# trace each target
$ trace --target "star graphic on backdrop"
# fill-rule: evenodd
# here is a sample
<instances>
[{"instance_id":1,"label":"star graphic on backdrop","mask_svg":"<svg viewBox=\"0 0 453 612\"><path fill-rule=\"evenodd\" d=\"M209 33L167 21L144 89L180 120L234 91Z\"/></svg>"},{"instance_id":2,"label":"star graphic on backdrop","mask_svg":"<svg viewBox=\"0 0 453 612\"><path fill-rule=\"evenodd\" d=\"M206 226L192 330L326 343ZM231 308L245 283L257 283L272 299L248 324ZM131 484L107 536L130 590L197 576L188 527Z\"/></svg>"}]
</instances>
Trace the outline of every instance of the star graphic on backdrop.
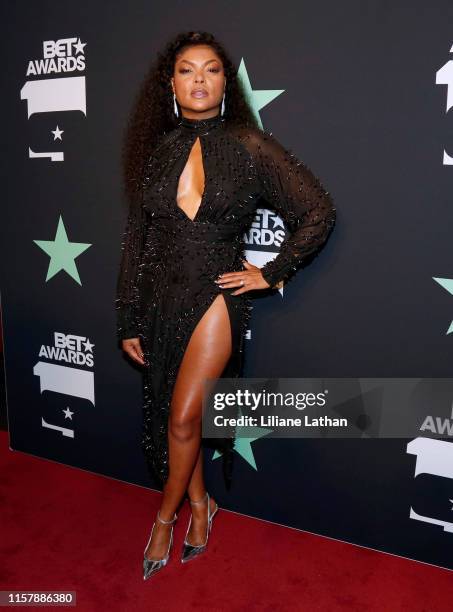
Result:
<instances>
[{"instance_id":1,"label":"star graphic on backdrop","mask_svg":"<svg viewBox=\"0 0 453 612\"><path fill-rule=\"evenodd\" d=\"M453 504L453 499L449 499L450 503L452 503ZM451 510L453 511L453 506L452 506Z\"/></svg>"},{"instance_id":2,"label":"star graphic on backdrop","mask_svg":"<svg viewBox=\"0 0 453 612\"><path fill-rule=\"evenodd\" d=\"M85 47L87 43L81 43L80 38L78 38L78 42L74 44L74 48L76 51L76 53L83 53L84 55L84 45Z\"/></svg>"},{"instance_id":3,"label":"star graphic on backdrop","mask_svg":"<svg viewBox=\"0 0 453 612\"><path fill-rule=\"evenodd\" d=\"M60 215L57 229L54 241L33 240L50 258L46 279L46 283L61 270L66 271L78 284L82 285L75 262L75 258L77 257L92 245L88 243L83 243L69 242L61 215Z\"/></svg>"},{"instance_id":4,"label":"star graphic on backdrop","mask_svg":"<svg viewBox=\"0 0 453 612\"><path fill-rule=\"evenodd\" d=\"M253 90L247 71L244 60L242 57L238 72L238 77L241 83L244 93L251 108L262 130L263 126L258 112L286 90Z\"/></svg>"},{"instance_id":5,"label":"star graphic on backdrop","mask_svg":"<svg viewBox=\"0 0 453 612\"><path fill-rule=\"evenodd\" d=\"M90 342L88 338L87 338L85 342L81 343L85 345L85 351L90 351L91 353L93 352L92 349L95 345L91 343Z\"/></svg>"},{"instance_id":6,"label":"star graphic on backdrop","mask_svg":"<svg viewBox=\"0 0 453 612\"><path fill-rule=\"evenodd\" d=\"M433 281L434 280L438 283L451 294L453 295L453 279L443 278L439 278L433 277ZM452 321L446 333L447 334L452 333L453 331L453 321Z\"/></svg>"},{"instance_id":7,"label":"star graphic on backdrop","mask_svg":"<svg viewBox=\"0 0 453 612\"><path fill-rule=\"evenodd\" d=\"M58 139L61 140L62 140L61 135L64 131L59 129L58 124L56 128L57 129L51 131L54 135L54 140Z\"/></svg>"},{"instance_id":8,"label":"star graphic on backdrop","mask_svg":"<svg viewBox=\"0 0 453 612\"><path fill-rule=\"evenodd\" d=\"M67 408L64 410L63 411L65 415L65 419L68 418L72 420L72 415L75 413L68 408Z\"/></svg>"},{"instance_id":9,"label":"star graphic on backdrop","mask_svg":"<svg viewBox=\"0 0 453 612\"><path fill-rule=\"evenodd\" d=\"M256 471L257 469L256 461L253 454L253 450L251 444L255 441L271 433L273 430L256 426L252 427L244 426L236 426L236 436L234 440L233 449L240 454ZM212 460L222 456L222 452L216 450L213 455ZM239 408L238 415L243 416L242 412Z\"/></svg>"},{"instance_id":10,"label":"star graphic on backdrop","mask_svg":"<svg viewBox=\"0 0 453 612\"><path fill-rule=\"evenodd\" d=\"M273 229L280 227L283 229L284 229L284 225L283 221L280 216L274 215L272 219L274 226L273 224Z\"/></svg>"},{"instance_id":11,"label":"star graphic on backdrop","mask_svg":"<svg viewBox=\"0 0 453 612\"><path fill-rule=\"evenodd\" d=\"M237 74L250 107L259 125L263 130L263 126L259 112L263 108L283 93L286 90L253 90L246 67L244 59L242 57ZM274 217L274 228L280 226L284 229L283 221ZM283 297L283 291L284 281L280 281L277 286L282 297Z\"/></svg>"}]
</instances>

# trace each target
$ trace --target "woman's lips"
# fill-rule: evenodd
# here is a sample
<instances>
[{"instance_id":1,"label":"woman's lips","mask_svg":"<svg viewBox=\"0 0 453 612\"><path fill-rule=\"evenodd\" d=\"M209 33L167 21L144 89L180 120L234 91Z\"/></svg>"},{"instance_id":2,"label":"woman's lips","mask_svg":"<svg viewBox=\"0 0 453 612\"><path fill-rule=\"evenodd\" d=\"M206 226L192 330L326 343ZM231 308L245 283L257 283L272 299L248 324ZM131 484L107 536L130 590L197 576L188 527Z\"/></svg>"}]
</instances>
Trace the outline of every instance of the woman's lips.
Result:
<instances>
[{"instance_id":1,"label":"woman's lips","mask_svg":"<svg viewBox=\"0 0 453 612\"><path fill-rule=\"evenodd\" d=\"M192 97L199 98L203 98L208 96L208 94L206 91L196 90L198 91L194 91L191 93Z\"/></svg>"}]
</instances>

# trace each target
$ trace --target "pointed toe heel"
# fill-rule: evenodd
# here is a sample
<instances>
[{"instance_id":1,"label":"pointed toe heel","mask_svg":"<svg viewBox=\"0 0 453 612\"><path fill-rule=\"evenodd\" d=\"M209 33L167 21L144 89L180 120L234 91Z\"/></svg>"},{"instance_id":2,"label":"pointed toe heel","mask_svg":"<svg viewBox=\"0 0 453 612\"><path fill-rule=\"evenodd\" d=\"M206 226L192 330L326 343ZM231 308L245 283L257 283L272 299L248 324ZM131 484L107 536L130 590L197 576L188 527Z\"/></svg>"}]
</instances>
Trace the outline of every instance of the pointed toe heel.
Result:
<instances>
[{"instance_id":1,"label":"pointed toe heel","mask_svg":"<svg viewBox=\"0 0 453 612\"><path fill-rule=\"evenodd\" d=\"M217 504L213 512L210 511L210 497L207 492L203 499L196 501L189 500L191 504L196 504L203 503L207 497L207 506L208 520L205 543L198 545L193 545L188 542L188 533L190 529L192 520L192 514L191 514L183 545L181 555L181 563L185 563L190 560L198 556L206 550L210 533L212 528L212 522L214 517L220 508Z\"/></svg>"},{"instance_id":2,"label":"pointed toe heel","mask_svg":"<svg viewBox=\"0 0 453 612\"><path fill-rule=\"evenodd\" d=\"M174 523L177 518L176 512L173 519L169 521L165 521L160 518L159 511L157 514L157 520L164 524L172 524L169 544L166 555L161 559L148 559L146 556L146 551L152 538L154 528L156 523L154 521L150 536L144 550L143 569L143 579L146 580L152 575L156 573L166 565L169 559L170 553L173 543L173 531Z\"/></svg>"}]
</instances>

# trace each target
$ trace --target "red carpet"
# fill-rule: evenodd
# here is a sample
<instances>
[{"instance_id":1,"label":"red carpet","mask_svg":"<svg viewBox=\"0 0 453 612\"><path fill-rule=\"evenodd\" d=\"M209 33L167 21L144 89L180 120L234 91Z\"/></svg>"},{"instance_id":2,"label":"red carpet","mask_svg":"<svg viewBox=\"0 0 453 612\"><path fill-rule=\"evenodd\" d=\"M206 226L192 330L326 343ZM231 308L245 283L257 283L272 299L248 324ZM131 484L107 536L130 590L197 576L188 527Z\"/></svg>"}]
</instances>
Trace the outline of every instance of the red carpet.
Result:
<instances>
[{"instance_id":1,"label":"red carpet","mask_svg":"<svg viewBox=\"0 0 453 612\"><path fill-rule=\"evenodd\" d=\"M246 611L384 611L437 612L451 610L453 599L453 574L449 571L238 515L221 509L214 522L208 552L184 566L179 562L179 552L188 521L188 504L181 510L175 529L175 542L168 566L147 581L142 579L142 555L160 499L159 493L18 452L9 451L7 433L2 431L0 435L1 550L0 557L0 590L76 590L78 611L139 611L143 610L227 612Z\"/></svg>"}]
</instances>

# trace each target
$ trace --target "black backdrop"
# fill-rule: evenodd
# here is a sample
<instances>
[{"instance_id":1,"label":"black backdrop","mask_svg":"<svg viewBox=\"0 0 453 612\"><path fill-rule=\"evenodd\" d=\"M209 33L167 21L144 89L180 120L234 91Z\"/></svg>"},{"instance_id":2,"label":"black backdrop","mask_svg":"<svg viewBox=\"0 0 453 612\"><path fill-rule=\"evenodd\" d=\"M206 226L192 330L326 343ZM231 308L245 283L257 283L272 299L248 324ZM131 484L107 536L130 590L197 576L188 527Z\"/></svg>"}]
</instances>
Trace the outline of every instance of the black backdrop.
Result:
<instances>
[{"instance_id":1,"label":"black backdrop","mask_svg":"<svg viewBox=\"0 0 453 612\"><path fill-rule=\"evenodd\" d=\"M446 112L451 60L453 6L448 2L325 1L311 2L149 2L134 0L130 2L18 2L2 8L4 79L2 100L3 126L2 290L10 448L142 485L158 488L148 477L139 444L141 425L140 373L123 358L115 337L114 293L125 214L120 182L120 139L133 98L152 57L179 30L206 29L224 41L238 65L243 59L253 90L285 90L259 111L262 124L315 171L333 195L338 214L337 226L324 252L280 293L255 300L244 375L250 377L449 377L452 372L453 337L447 333L452 317L453 296L436 279L451 279L453 261L451 242L453 169L443 151L453 156L451 113ZM224 508L453 569L452 534L440 526L410 517L410 509L447 521L445 507L453 497L453 477L414 475L417 457L407 449L409 440L282 440L262 438L252 443L254 466L237 454L232 491L224 492L218 461L206 455L207 484ZM28 66L43 61L43 42L80 37L86 64L82 71L27 75ZM62 270L46 280L50 259L43 241L54 241L60 216L69 241L85 245L70 272ZM47 79L83 77L69 101L75 108L61 111L64 95L41 85ZM29 149L35 152L63 152L64 161L30 157ZM267 247L250 243L250 261L268 251ZM32 98L40 112L28 116ZM57 127L64 131L60 141L50 132Z\"/></svg>"}]
</instances>

